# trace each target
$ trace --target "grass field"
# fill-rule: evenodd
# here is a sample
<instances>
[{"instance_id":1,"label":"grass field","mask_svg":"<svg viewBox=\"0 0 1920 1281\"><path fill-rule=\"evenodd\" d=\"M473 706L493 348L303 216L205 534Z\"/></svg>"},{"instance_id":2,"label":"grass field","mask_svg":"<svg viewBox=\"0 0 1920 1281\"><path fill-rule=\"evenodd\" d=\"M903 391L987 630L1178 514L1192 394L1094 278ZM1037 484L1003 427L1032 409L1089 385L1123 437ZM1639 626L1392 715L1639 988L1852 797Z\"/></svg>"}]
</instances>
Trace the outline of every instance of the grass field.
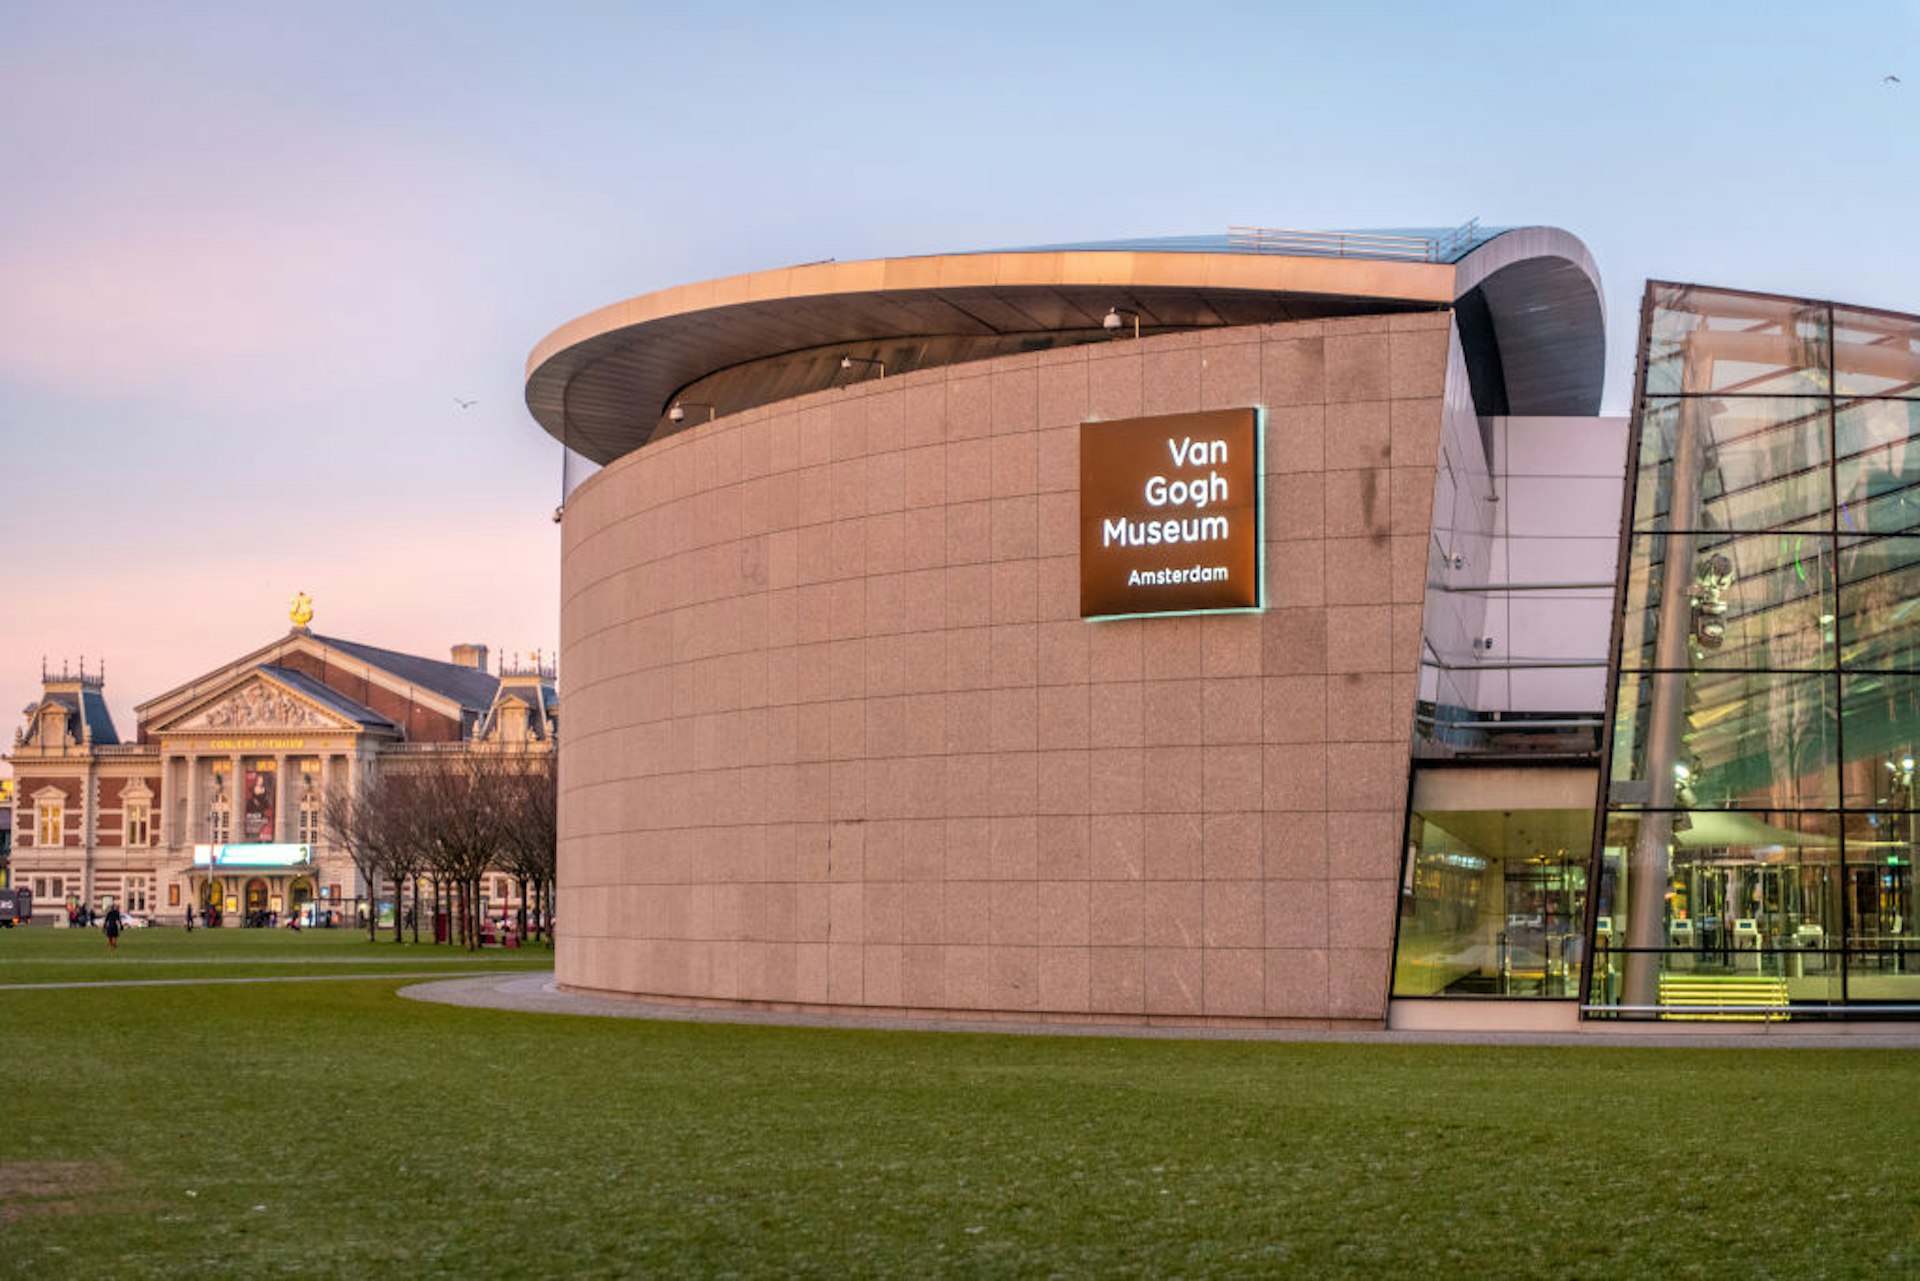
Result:
<instances>
[{"instance_id":1,"label":"grass field","mask_svg":"<svg viewBox=\"0 0 1920 1281\"><path fill-rule=\"evenodd\" d=\"M405 979L0 990L0 1057L7 1111L0 1123L0 1274L47 1276L475 1275L1083 1275L1899 1277L1920 1275L1920 1061L1904 1051L1500 1048L1166 1041L810 1030L529 1015L412 1003L393 995ZM109 977L242 976L421 968L434 951L344 936L133 932ZM0 985L101 969L97 932L0 931ZM543 952L498 953L455 963L440 949L442 970L541 963Z\"/></svg>"}]
</instances>

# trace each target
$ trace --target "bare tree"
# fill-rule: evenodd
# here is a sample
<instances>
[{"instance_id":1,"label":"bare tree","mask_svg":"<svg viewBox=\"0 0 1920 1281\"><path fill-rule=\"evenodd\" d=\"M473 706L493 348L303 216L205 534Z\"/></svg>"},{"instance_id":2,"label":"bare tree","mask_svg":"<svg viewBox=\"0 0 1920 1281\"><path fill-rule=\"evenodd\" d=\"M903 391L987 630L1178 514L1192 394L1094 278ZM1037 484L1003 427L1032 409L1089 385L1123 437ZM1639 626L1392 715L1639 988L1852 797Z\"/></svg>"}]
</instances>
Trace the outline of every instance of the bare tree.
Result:
<instances>
[{"instance_id":1,"label":"bare tree","mask_svg":"<svg viewBox=\"0 0 1920 1281\"><path fill-rule=\"evenodd\" d=\"M501 757L497 790L501 805L501 866L520 882L522 904L519 928L522 937L528 937L527 906L531 904L534 933L539 933L545 907L550 904L555 875L557 843L557 790L556 763L552 755Z\"/></svg>"},{"instance_id":2,"label":"bare tree","mask_svg":"<svg viewBox=\"0 0 1920 1281\"><path fill-rule=\"evenodd\" d=\"M334 841L346 849L360 875L361 882L375 892L383 865L382 801L378 794L382 790L377 778L363 778L357 786L338 785L329 789L322 798L322 818ZM374 941L377 913L370 910L367 919L370 942Z\"/></svg>"},{"instance_id":3,"label":"bare tree","mask_svg":"<svg viewBox=\"0 0 1920 1281\"><path fill-rule=\"evenodd\" d=\"M426 829L419 839L437 877L445 882L452 893L461 939L470 950L479 945L480 934L477 914L481 879L502 853L500 797L494 785L501 772L490 758L461 755L435 758L409 773L415 820Z\"/></svg>"},{"instance_id":4,"label":"bare tree","mask_svg":"<svg viewBox=\"0 0 1920 1281\"><path fill-rule=\"evenodd\" d=\"M419 875L429 866L432 837L431 817L423 810L418 777L415 772L397 770L386 779L381 792L382 812L379 822L382 871L393 885L395 896L393 928L395 943L402 942L406 916L405 903L408 885L413 887L413 941L418 943Z\"/></svg>"}]
</instances>

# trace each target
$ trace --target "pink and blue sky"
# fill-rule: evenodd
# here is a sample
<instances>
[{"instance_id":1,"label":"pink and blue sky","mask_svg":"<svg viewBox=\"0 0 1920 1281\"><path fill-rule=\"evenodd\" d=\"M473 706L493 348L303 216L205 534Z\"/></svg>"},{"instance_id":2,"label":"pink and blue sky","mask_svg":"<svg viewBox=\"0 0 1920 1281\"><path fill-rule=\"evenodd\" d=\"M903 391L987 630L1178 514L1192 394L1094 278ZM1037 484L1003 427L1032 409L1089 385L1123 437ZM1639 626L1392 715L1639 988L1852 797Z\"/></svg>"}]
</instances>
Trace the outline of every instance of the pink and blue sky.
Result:
<instances>
[{"instance_id":1,"label":"pink and blue sky","mask_svg":"<svg viewBox=\"0 0 1920 1281\"><path fill-rule=\"evenodd\" d=\"M557 646L559 454L521 403L523 359L540 336L578 313L656 287L796 262L1269 226L1310 228L1555 223L1587 241L1608 285L1611 410L1627 404L1639 286L1650 275L1920 310L1920 3L1335 4L852 4L108 3L8 0L0 13L0 512L10 587L0 608L0 711L12 724L37 691L41 660L107 662L107 695L125 735L136 703L280 635L295 591L313 595L316 631L433 655L467 639L509 652Z\"/></svg>"}]
</instances>

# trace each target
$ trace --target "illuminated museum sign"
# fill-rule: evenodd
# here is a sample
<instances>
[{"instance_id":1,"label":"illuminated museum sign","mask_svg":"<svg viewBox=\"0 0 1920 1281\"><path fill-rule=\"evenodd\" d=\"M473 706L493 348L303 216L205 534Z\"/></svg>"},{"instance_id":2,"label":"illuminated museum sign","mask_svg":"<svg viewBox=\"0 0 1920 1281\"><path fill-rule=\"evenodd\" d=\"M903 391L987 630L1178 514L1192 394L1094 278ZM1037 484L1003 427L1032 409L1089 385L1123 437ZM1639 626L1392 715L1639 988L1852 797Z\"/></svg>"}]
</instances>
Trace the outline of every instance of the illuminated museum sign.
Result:
<instances>
[{"instance_id":1,"label":"illuminated museum sign","mask_svg":"<svg viewBox=\"0 0 1920 1281\"><path fill-rule=\"evenodd\" d=\"M312 862L311 847L306 844L253 843L249 844L207 845L200 844L193 846L193 863L195 867L292 867Z\"/></svg>"},{"instance_id":2,"label":"illuminated museum sign","mask_svg":"<svg viewBox=\"0 0 1920 1281\"><path fill-rule=\"evenodd\" d=\"M1261 602L1261 466L1258 410L1248 408L1082 424L1080 442L1081 554L1081 616L1086 618L1259 609Z\"/></svg>"}]
</instances>

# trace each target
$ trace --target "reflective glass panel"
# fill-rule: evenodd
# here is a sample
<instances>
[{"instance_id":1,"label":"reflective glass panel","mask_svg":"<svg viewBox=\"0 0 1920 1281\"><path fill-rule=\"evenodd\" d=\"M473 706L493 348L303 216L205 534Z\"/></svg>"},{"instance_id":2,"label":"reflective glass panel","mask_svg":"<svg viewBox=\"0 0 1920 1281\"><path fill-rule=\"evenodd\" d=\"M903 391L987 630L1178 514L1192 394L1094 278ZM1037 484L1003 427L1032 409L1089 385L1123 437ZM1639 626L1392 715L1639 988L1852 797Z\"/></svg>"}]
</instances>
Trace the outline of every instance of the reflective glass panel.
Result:
<instances>
[{"instance_id":1,"label":"reflective glass panel","mask_svg":"<svg viewBox=\"0 0 1920 1281\"><path fill-rule=\"evenodd\" d=\"M1657 286L1647 354L1645 390L1648 395L1731 393L1754 395L1824 394L1829 390L1828 313L1825 305L1785 299L1728 293L1692 286Z\"/></svg>"},{"instance_id":2,"label":"reflective glass panel","mask_svg":"<svg viewBox=\"0 0 1920 1281\"><path fill-rule=\"evenodd\" d=\"M1842 676L1843 712L1842 729L1845 757L1843 768L1845 802L1849 807L1903 809L1914 807L1913 790L1914 763L1920 748L1920 675L1863 673Z\"/></svg>"},{"instance_id":3,"label":"reflective glass panel","mask_svg":"<svg viewBox=\"0 0 1920 1281\"><path fill-rule=\"evenodd\" d=\"M1645 413L1634 510L1635 529L1762 530L1802 521L1831 507L1831 481L1825 466L1830 454L1829 402L1801 397L1716 397L1652 402ZM1677 467L1680 475L1695 475L1694 498L1676 505L1671 490Z\"/></svg>"},{"instance_id":4,"label":"reflective glass panel","mask_svg":"<svg viewBox=\"0 0 1920 1281\"><path fill-rule=\"evenodd\" d=\"M1842 539L1839 556L1838 635L1841 663L1850 670L1920 669L1920 536Z\"/></svg>"},{"instance_id":5,"label":"reflective glass panel","mask_svg":"<svg viewBox=\"0 0 1920 1281\"><path fill-rule=\"evenodd\" d=\"M1831 665L1834 637L1833 540L1820 531L1784 530L1755 535L1636 535L1630 540L1626 623L1622 643L1622 667L1638 669L1683 666L1699 669L1749 668L1792 671ZM1655 644L1660 629L1667 556L1690 546L1692 551L1685 596L1672 603L1676 622L1686 629L1685 646L1663 650Z\"/></svg>"},{"instance_id":6,"label":"reflective glass panel","mask_svg":"<svg viewBox=\"0 0 1920 1281\"><path fill-rule=\"evenodd\" d=\"M1617 708L1611 797L1616 804L1695 806L1705 808L1831 808L1837 799L1835 678L1831 674L1710 673L1652 673L1630 680L1623 672ZM1661 742L1656 727L1663 698L1675 717Z\"/></svg>"},{"instance_id":7,"label":"reflective glass panel","mask_svg":"<svg viewBox=\"0 0 1920 1281\"><path fill-rule=\"evenodd\" d=\"M1920 396L1920 319L1903 315L1892 315L1834 307L1833 312L1833 337L1836 392L1841 395Z\"/></svg>"},{"instance_id":8,"label":"reflective glass panel","mask_svg":"<svg viewBox=\"0 0 1920 1281\"><path fill-rule=\"evenodd\" d=\"M1395 963L1394 996L1501 996L1562 998L1576 995L1583 935L1588 854L1592 836L1592 810L1415 810L1409 827L1409 849Z\"/></svg>"},{"instance_id":9,"label":"reflective glass panel","mask_svg":"<svg viewBox=\"0 0 1920 1281\"><path fill-rule=\"evenodd\" d=\"M1920 813L1908 810L1849 813L1846 824L1845 907L1845 959L1848 1000L1863 1003L1920 1002L1920 922L1916 922L1915 854L1920 842Z\"/></svg>"},{"instance_id":10,"label":"reflective glass panel","mask_svg":"<svg viewBox=\"0 0 1920 1281\"><path fill-rule=\"evenodd\" d=\"M1621 816L1608 824L1599 896L1605 948L1596 952L1593 992L1597 1000L1620 1003L1631 989L1627 979L1635 964L1645 966L1653 1000L1682 1017L1689 1001L1740 1003L1773 999L1817 1003L1840 999L1846 895L1838 820L1831 814L1708 811ZM1634 893L1634 878L1645 874L1659 877L1659 919L1634 924L1630 904L1649 900Z\"/></svg>"},{"instance_id":11,"label":"reflective glass panel","mask_svg":"<svg viewBox=\"0 0 1920 1281\"><path fill-rule=\"evenodd\" d=\"M1902 401L1856 401L1841 407L1836 417L1840 458L1835 479L1839 530L1843 533L1920 531L1920 400Z\"/></svg>"}]
</instances>

